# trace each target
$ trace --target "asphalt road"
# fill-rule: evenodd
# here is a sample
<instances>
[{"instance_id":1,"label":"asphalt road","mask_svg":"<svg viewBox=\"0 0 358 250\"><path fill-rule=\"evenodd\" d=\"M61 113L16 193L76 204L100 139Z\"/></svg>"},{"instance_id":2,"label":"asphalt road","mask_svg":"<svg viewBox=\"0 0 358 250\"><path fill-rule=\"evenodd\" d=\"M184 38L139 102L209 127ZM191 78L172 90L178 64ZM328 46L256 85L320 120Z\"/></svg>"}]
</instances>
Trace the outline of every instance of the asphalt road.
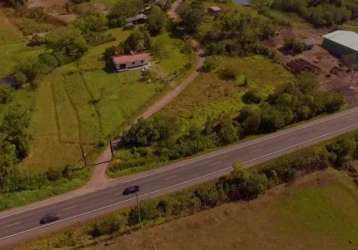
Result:
<instances>
[{"instance_id":1,"label":"asphalt road","mask_svg":"<svg viewBox=\"0 0 358 250\"><path fill-rule=\"evenodd\" d=\"M139 185L141 189L139 194L140 200L168 193L227 174L232 170L232 164L236 161L241 161L245 166L250 167L293 151L334 137L341 134L358 129L358 107L346 111L315 120L256 139L244 142L215 151L165 166L161 169L138 175L127 182L118 182L101 190L35 209L31 208L20 212L10 213L0 213L0 247L5 247L23 240L27 240L47 232L61 228L117 209L135 204L135 196L123 196L122 192L125 187L132 185ZM39 225L41 217L54 211L62 218L58 221L44 226Z\"/></svg>"}]
</instances>

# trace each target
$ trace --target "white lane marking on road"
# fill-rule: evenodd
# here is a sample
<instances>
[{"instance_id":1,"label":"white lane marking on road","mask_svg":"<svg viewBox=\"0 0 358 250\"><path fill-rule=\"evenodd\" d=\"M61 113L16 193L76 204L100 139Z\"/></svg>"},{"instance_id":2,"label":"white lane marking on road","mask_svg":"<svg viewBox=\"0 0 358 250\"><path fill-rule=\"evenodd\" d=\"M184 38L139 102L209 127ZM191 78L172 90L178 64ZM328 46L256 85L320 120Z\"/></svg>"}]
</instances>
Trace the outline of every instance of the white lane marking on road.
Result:
<instances>
[{"instance_id":1,"label":"white lane marking on road","mask_svg":"<svg viewBox=\"0 0 358 250\"><path fill-rule=\"evenodd\" d=\"M76 215L62 219L59 220L45 225L42 225L25 230L11 235L0 238L0 241L8 239L17 236L30 232L51 226L52 226L61 222L65 222L71 220L84 216L98 212L110 208L120 205L123 203L126 203L130 201L134 201L137 199L134 197L124 200L92 210ZM232 166L227 168L221 169L205 175L203 176L196 177L174 185L169 186L150 192L141 194L141 196L149 196L160 192L165 190L174 188L178 186L185 185L186 183L195 182L195 181L200 179L210 177L208 176L214 175L220 172L226 172L226 173L230 170L232 170Z\"/></svg>"},{"instance_id":2,"label":"white lane marking on road","mask_svg":"<svg viewBox=\"0 0 358 250\"><path fill-rule=\"evenodd\" d=\"M7 228L18 225L22 223L21 221L18 221L16 222L4 225L1 226L2 230L4 228Z\"/></svg>"},{"instance_id":3,"label":"white lane marking on road","mask_svg":"<svg viewBox=\"0 0 358 250\"><path fill-rule=\"evenodd\" d=\"M66 207L61 209L61 211L66 211L71 210L78 207L77 205L73 205L73 206Z\"/></svg>"},{"instance_id":4,"label":"white lane marking on road","mask_svg":"<svg viewBox=\"0 0 358 250\"><path fill-rule=\"evenodd\" d=\"M25 230L21 232L0 238L0 240L5 240L22 234L43 228L49 227L49 226L81 217L87 215L94 213L99 212L106 209L117 206L130 201L135 200L135 198L132 198L121 201L95 209L86 212L81 214L59 220L55 222L45 225L39 226ZM273 152L267 154L248 161L243 161L243 164L258 160L269 156L275 154L286 151L289 149L299 146L301 146L329 135L333 136L340 133L342 131L348 130L348 129L352 128L358 124L356 123L349 125L343 128L337 130L332 133L326 133L320 136L311 139L304 142L295 144L288 147L284 149ZM232 170L232 166L227 168L221 169L205 175L187 180L183 182L150 192L142 194L142 196L148 196L160 192L164 190L173 188L177 186L183 185L187 183L193 182L196 180L208 177L208 176L213 175L220 172L227 172L228 170Z\"/></svg>"},{"instance_id":5,"label":"white lane marking on road","mask_svg":"<svg viewBox=\"0 0 358 250\"><path fill-rule=\"evenodd\" d=\"M165 178L166 179L163 179L167 181L172 180L178 177L178 175L174 174L175 175L171 175Z\"/></svg>"}]
</instances>

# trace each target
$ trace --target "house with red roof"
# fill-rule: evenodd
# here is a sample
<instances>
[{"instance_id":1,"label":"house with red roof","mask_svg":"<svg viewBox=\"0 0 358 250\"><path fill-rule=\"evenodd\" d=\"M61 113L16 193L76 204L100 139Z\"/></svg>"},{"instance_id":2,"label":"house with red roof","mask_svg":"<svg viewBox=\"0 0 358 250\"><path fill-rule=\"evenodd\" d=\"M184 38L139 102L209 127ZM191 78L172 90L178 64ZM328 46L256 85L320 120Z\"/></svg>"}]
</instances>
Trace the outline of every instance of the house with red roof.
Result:
<instances>
[{"instance_id":1,"label":"house with red roof","mask_svg":"<svg viewBox=\"0 0 358 250\"><path fill-rule=\"evenodd\" d=\"M151 55L148 53L139 53L137 54L122 55L114 56L113 55L112 60L114 65L117 72L121 72L130 70L143 69L149 67L151 58Z\"/></svg>"}]
</instances>

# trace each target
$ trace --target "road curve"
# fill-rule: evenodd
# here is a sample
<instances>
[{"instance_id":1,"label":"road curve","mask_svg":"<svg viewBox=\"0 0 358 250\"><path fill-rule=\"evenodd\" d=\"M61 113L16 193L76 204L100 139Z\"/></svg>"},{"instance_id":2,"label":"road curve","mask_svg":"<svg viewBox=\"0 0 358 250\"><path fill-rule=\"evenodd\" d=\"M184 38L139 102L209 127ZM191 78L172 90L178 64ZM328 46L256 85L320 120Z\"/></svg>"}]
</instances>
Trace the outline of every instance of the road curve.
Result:
<instances>
[{"instance_id":1,"label":"road curve","mask_svg":"<svg viewBox=\"0 0 358 250\"><path fill-rule=\"evenodd\" d=\"M170 164L159 169L132 177L125 182L121 181L115 181L104 189L45 206L26 209L12 213L0 212L0 247L5 247L23 240L27 240L46 232L54 230L107 213L119 208L135 204L135 197L123 196L122 192L125 187L136 184L141 186L140 195L141 199L162 195L171 192L227 174L231 171L233 162L241 161L243 165L249 167L280 156L301 148L309 146L334 137L338 135L358 129L358 107L318 119L252 140L237 144L192 158ZM62 218L58 221L44 226L39 225L40 218L50 212L55 212Z\"/></svg>"}]
</instances>

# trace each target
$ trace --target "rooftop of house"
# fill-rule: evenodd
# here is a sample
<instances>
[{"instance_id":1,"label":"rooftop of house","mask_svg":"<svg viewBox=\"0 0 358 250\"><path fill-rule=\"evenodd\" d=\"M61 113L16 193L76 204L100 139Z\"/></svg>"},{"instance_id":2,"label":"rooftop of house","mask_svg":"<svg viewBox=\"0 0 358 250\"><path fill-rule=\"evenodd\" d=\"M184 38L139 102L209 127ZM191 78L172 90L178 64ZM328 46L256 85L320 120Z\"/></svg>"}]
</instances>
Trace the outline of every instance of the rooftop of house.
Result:
<instances>
[{"instance_id":1,"label":"rooftop of house","mask_svg":"<svg viewBox=\"0 0 358 250\"><path fill-rule=\"evenodd\" d=\"M323 38L334 42L340 44L344 46L352 49L358 51L358 33L350 31L338 30L331 33L329 33L323 36Z\"/></svg>"},{"instance_id":2,"label":"rooftop of house","mask_svg":"<svg viewBox=\"0 0 358 250\"><path fill-rule=\"evenodd\" d=\"M150 53L139 53L137 54L123 55L113 56L112 59L115 64L124 64L141 61L148 61L152 58L151 57Z\"/></svg>"}]
</instances>

